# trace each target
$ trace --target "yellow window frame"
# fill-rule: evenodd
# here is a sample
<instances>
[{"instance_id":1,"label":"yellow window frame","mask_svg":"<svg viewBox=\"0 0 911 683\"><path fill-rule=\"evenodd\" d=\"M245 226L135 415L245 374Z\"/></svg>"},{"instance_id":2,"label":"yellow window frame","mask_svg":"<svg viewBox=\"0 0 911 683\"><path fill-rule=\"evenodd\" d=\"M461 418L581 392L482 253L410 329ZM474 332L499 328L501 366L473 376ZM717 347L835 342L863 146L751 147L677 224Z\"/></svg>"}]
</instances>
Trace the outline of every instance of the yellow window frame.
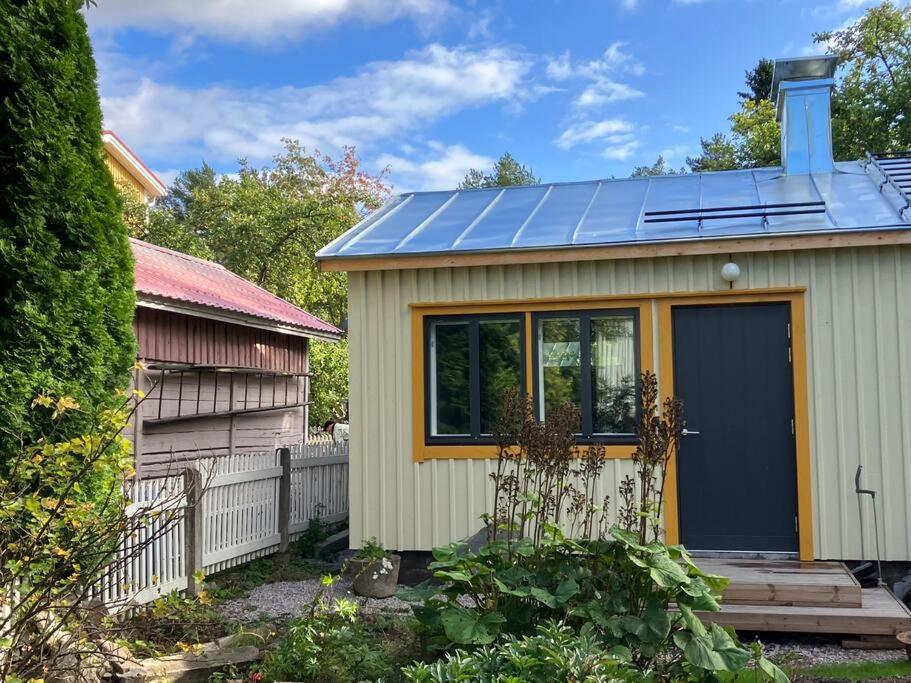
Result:
<instances>
[{"instance_id":1,"label":"yellow window frame","mask_svg":"<svg viewBox=\"0 0 911 683\"><path fill-rule=\"evenodd\" d=\"M505 314L522 315L525 324L526 387L536 399L532 360L533 348L532 314L540 312L568 312L586 310L638 309L640 354L640 371L655 371L653 336L653 307L651 298L595 298L584 297L567 299L558 298L516 302L472 302L411 304L412 380L412 459L416 462L437 459L492 459L497 457L496 445L490 444L443 445L426 443L424 353L424 318L431 316L486 314ZM636 446L627 444L609 444L605 446L607 457L613 459L630 459Z\"/></svg>"}]
</instances>

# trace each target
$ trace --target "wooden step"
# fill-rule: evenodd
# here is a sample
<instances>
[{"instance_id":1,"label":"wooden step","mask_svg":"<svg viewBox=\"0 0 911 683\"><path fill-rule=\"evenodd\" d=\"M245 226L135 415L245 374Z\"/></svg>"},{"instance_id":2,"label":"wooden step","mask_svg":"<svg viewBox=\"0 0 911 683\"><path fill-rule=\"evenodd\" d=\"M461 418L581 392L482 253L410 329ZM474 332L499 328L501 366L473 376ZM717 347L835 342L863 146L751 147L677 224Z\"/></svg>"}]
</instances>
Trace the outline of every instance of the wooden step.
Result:
<instances>
[{"instance_id":1,"label":"wooden step","mask_svg":"<svg viewBox=\"0 0 911 683\"><path fill-rule=\"evenodd\" d=\"M811 606L858 608L862 606L862 588L842 562L815 562L715 559L704 558L695 561L703 571L727 577L731 582L723 596L723 603L731 605Z\"/></svg>"},{"instance_id":2,"label":"wooden step","mask_svg":"<svg viewBox=\"0 0 911 683\"><path fill-rule=\"evenodd\" d=\"M749 631L815 633L850 635L880 635L893 636L900 632L911 630L911 612L885 588L862 589L862 607L751 605L723 603L721 612L714 613L708 612L698 613L703 622L732 627L739 631Z\"/></svg>"}]
</instances>

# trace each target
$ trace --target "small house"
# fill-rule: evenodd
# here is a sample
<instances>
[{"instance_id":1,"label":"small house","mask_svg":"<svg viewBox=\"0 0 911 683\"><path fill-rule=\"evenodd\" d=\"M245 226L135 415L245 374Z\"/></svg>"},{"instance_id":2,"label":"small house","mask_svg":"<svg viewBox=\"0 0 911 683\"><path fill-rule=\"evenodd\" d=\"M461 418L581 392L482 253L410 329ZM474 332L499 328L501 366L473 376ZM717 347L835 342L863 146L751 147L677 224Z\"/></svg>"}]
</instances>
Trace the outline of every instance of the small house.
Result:
<instances>
[{"instance_id":1,"label":"small house","mask_svg":"<svg viewBox=\"0 0 911 683\"><path fill-rule=\"evenodd\" d=\"M136 370L135 386L147 394L131 427L137 466L140 477L172 468L189 459L269 450L304 441L307 433L309 389L308 349L311 340L337 342L342 332L313 315L259 287L218 264L137 240L132 238L137 302L134 324L141 368Z\"/></svg>"},{"instance_id":2,"label":"small house","mask_svg":"<svg viewBox=\"0 0 911 683\"><path fill-rule=\"evenodd\" d=\"M737 171L459 191L411 192L397 197L317 253L322 269L349 272L351 538L355 544L374 535L389 549L422 550L476 533L492 496L488 477L495 464L490 421L504 385L530 393L541 419L560 402L573 401L582 413L580 444L604 443L610 460L602 478L603 493L613 493L633 466L635 403L628 398L640 371L655 371L663 394L682 399L687 424L678 456L670 467L664 523L667 541L705 552L763 554L804 559L856 559L872 554L873 525L867 497L864 520L867 548L862 550L854 472L862 464L864 487L878 491L882 559L911 561L911 186L908 154L870 154L864 160L833 161L830 110L835 58L780 59L775 66L774 97L782 127L782 166Z\"/></svg>"}]
</instances>

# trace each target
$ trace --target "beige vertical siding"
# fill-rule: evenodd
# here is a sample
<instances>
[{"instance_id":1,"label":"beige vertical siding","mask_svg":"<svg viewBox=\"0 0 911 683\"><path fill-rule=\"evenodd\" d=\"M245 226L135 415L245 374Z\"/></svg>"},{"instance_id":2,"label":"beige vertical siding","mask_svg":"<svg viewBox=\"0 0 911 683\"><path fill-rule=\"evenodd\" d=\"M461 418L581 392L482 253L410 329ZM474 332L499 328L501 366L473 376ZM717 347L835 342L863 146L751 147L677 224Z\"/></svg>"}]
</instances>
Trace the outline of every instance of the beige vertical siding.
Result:
<instances>
[{"instance_id":1,"label":"beige vertical siding","mask_svg":"<svg viewBox=\"0 0 911 683\"><path fill-rule=\"evenodd\" d=\"M389 548L420 551L477 532L490 495L488 476L493 463L475 460L436 460L414 464L411 454L411 374L410 303L726 290L728 286L719 276L725 257L702 256L620 261L355 273L350 274L351 478L351 536L354 546L374 535ZM884 559L911 561L911 308L911 247L874 248L745 254L737 257L743 271L738 290L802 286L807 288L807 337L814 514L814 549L817 559L853 559L861 557L857 504L852 484L856 464L864 464L864 484L879 491ZM612 495L619 480L631 470L628 461L610 461L601 485ZM872 524L866 503L867 555L872 553Z\"/></svg>"}]
</instances>

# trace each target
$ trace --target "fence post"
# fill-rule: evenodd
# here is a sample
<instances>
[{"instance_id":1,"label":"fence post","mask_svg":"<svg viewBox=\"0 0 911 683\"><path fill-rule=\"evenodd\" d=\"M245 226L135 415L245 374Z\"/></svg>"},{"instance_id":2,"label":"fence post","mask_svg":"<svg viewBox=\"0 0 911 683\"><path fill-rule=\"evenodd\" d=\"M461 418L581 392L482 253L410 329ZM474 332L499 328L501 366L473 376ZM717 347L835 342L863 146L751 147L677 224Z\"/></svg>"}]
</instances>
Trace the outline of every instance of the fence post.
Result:
<instances>
[{"instance_id":1,"label":"fence post","mask_svg":"<svg viewBox=\"0 0 911 683\"><path fill-rule=\"evenodd\" d=\"M190 597L196 597L198 590L195 575L203 566L203 541L202 536L203 528L202 487L202 474L195 466L189 465L184 469L184 490L186 498L185 529L184 549L185 561L185 572L187 576L187 585L186 594Z\"/></svg>"},{"instance_id":2,"label":"fence post","mask_svg":"<svg viewBox=\"0 0 911 683\"><path fill-rule=\"evenodd\" d=\"M278 517L280 537L280 543L279 552L287 552L289 546L290 536L291 462L291 452L289 448L284 447L279 449L280 463L282 470L279 488L279 498Z\"/></svg>"}]
</instances>

